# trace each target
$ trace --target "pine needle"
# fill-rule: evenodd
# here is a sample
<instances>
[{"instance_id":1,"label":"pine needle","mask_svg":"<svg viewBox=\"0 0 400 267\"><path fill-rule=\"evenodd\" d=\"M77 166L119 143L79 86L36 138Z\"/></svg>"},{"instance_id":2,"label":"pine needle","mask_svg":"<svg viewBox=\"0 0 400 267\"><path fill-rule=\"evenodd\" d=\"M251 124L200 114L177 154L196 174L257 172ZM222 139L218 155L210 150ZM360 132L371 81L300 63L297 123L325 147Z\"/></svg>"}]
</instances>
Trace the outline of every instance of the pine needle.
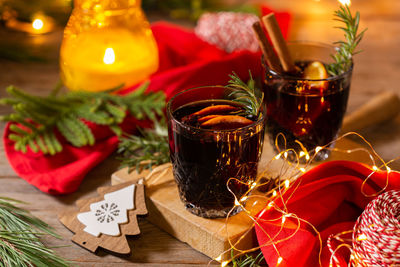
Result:
<instances>
[{"instance_id":1,"label":"pine needle","mask_svg":"<svg viewBox=\"0 0 400 267\"><path fill-rule=\"evenodd\" d=\"M335 76L343 73L350 69L352 62L352 57L356 54L360 53L362 51L356 51L356 49L363 37L365 32L368 29L365 29L359 33L358 32L360 17L360 13L356 11L356 15L353 17L350 10L349 5L340 6L339 10L335 11L334 15L336 20L343 23L346 26L337 28L343 30L346 41L340 41L333 43L339 46L335 55L331 55L335 62L330 64L325 65L327 70L330 75Z\"/></svg>"},{"instance_id":2,"label":"pine needle","mask_svg":"<svg viewBox=\"0 0 400 267\"><path fill-rule=\"evenodd\" d=\"M83 91L69 92L63 95L57 95L58 88L45 97L31 95L13 86L8 87L7 92L11 97L0 99L0 104L11 105L15 112L0 118L4 121L13 122L10 128L11 132L8 137L15 142L15 149L24 153L28 152L28 147L34 152L40 151L45 154L53 155L63 150L62 146L55 133L57 129L70 144L76 147L91 145L95 144L95 138L91 130L82 120L88 121L96 124L109 126L119 136L122 132L119 125L129 113L138 119L154 119L161 114L165 104L165 95L161 92L153 92L145 93L148 83L146 83L131 93L123 96L114 94L110 92L87 92Z\"/></svg>"},{"instance_id":3,"label":"pine needle","mask_svg":"<svg viewBox=\"0 0 400 267\"><path fill-rule=\"evenodd\" d=\"M119 148L117 152L122 156L117 157L121 162L121 168L128 167L128 171L129 173L135 170L139 172L145 169L150 169L155 165L160 165L169 161L168 132L164 117L161 121L154 121L154 129L139 129L141 135L137 136L133 135L126 135L120 138Z\"/></svg>"},{"instance_id":4,"label":"pine needle","mask_svg":"<svg viewBox=\"0 0 400 267\"><path fill-rule=\"evenodd\" d=\"M233 250L231 250L232 263L233 267L256 267L267 266L264 262L264 257L262 252L260 251L254 258L252 254L245 254L242 256L238 258L235 258L233 254Z\"/></svg>"},{"instance_id":5,"label":"pine needle","mask_svg":"<svg viewBox=\"0 0 400 267\"><path fill-rule=\"evenodd\" d=\"M46 266L62 267L71 265L68 261L55 254L53 250L45 246L40 240L40 236L46 235L50 235L57 238L60 238L48 224L33 216L27 211L14 205L24 203L10 198L0 197L0 266L19 266L23 267L27 266L48 267Z\"/></svg>"},{"instance_id":6,"label":"pine needle","mask_svg":"<svg viewBox=\"0 0 400 267\"><path fill-rule=\"evenodd\" d=\"M245 110L247 115L253 116L257 118L259 114L263 101L264 95L260 90L255 87L255 82L252 77L250 70L249 72L250 78L247 84L240 79L234 71L231 76L230 74L229 76L231 79L225 87L230 89L233 91L227 96L234 101L239 103L243 106Z\"/></svg>"}]
</instances>

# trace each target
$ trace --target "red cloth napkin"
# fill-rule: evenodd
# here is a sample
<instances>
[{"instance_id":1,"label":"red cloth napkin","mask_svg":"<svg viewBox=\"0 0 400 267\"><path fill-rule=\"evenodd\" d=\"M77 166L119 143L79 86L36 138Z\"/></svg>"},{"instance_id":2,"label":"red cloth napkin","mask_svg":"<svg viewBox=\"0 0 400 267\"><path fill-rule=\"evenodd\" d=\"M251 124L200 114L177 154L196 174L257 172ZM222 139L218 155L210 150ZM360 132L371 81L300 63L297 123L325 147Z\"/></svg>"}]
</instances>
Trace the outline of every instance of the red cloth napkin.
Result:
<instances>
[{"instance_id":1,"label":"red cloth napkin","mask_svg":"<svg viewBox=\"0 0 400 267\"><path fill-rule=\"evenodd\" d=\"M294 214L312 224L320 232L322 240L322 266L328 266L331 254L327 246L327 240L330 235L353 229L355 221L373 197L366 197L362 192L371 195L379 191L388 183L386 190L400 189L400 172L390 172L388 177L387 172L381 171L375 173L367 180L362 189L363 182L373 172L371 168L360 163L344 161L333 161L319 165L301 176L284 195L282 199L278 198L274 201L279 208L283 208L283 202L286 203L287 212ZM297 231L297 220L287 217L283 226L280 213L273 208L268 208L258 214L258 225L256 225L256 233L260 246L270 243L270 238L275 236L275 241L282 240L294 234L293 236L275 245L282 258L281 266L311 267L319 265L319 253L320 245L318 237L313 229L305 223L300 223L300 227ZM262 251L269 266L276 266L279 257L272 245L262 246ZM335 255L341 264L336 266L348 266L349 255L348 250L341 248ZM336 241L334 246L340 244Z\"/></svg>"},{"instance_id":2,"label":"red cloth napkin","mask_svg":"<svg viewBox=\"0 0 400 267\"><path fill-rule=\"evenodd\" d=\"M158 71L150 79L149 91L164 91L168 99L179 91L198 86L209 85L225 85L229 79L228 75L234 71L243 79L248 79L250 70L255 77L261 75L260 54L242 51L229 54L201 40L190 30L167 23L160 22L153 25L152 30L159 48L160 66ZM52 194L64 194L76 191L84 177L92 168L104 160L117 148L118 140L107 127L89 124L96 137L96 145L76 148L67 143L61 138L64 148L62 152L54 156L46 156L41 153L34 153L30 150L25 154L14 150L14 142L7 138L10 131L8 123L4 132L3 140L5 151L10 164L18 175L44 192ZM133 132L136 125L146 123L138 121L132 118L127 118L123 124L125 132ZM137 87L132 87L121 93L126 93L135 89Z\"/></svg>"}]
</instances>

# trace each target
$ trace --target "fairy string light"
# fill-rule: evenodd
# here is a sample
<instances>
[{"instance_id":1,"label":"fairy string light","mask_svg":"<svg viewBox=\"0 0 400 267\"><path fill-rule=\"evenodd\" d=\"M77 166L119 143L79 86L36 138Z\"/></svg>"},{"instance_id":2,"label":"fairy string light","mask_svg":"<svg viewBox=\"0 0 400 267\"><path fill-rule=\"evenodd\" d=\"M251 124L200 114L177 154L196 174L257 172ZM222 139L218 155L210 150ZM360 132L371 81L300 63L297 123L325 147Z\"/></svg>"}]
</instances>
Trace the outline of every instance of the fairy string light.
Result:
<instances>
[{"instance_id":1,"label":"fairy string light","mask_svg":"<svg viewBox=\"0 0 400 267\"><path fill-rule=\"evenodd\" d=\"M244 183L236 178L230 178L227 183L228 190L234 195L235 201L235 207L240 206L243 212L251 219L252 223L251 227L240 237L234 240L229 236L228 225L228 221L229 213L226 219L225 226L228 237L230 248L223 252L213 260L220 261L222 266L227 266L233 259L222 261L223 255L234 249L236 253L234 258L238 258L242 255L258 250L265 246L272 246L276 252L277 258L276 266L278 266L285 260L281 255L276 244L289 240L299 231L302 222L309 225L319 239L319 258L318 260L321 266L322 242L320 234L316 228L309 222L292 213L288 210L286 205L295 193L300 184L297 179L311 166L319 151L326 149L340 153L349 154L359 152L365 153L370 160L370 164L372 167L371 173L363 180L361 190L362 194L367 197L377 196L388 187L390 175L393 171L388 165L400 159L400 156L387 162L377 153L371 144L362 136L355 132L349 132L339 137L330 143L324 146L320 146L309 152L300 144L301 151L298 152L290 148L280 149L277 146L278 153L269 161L267 165L280 160L283 162L278 176L275 180L267 179L267 182L260 182L262 177L268 177L265 172L258 175L257 179L248 184L249 190L243 195L238 198L228 186L233 180L237 183ZM261 219L254 216L259 213L258 217L262 217L263 213L271 210L272 208L281 216L265 222L280 221L281 225L280 230L272 236L264 228L260 228L268 238L270 242L248 249L240 249L238 245L252 229L256 225L260 226ZM330 262L331 267L334 262L338 263L335 253L342 248L352 249L350 240L343 238L343 236L353 232L352 230L342 232L328 238L327 244L331 253ZM365 191L365 185L375 172L386 171L386 182L382 189L375 193L369 195ZM333 144L345 138L351 136L359 139L366 145L350 149L343 149L332 147ZM295 222L296 226L292 234L284 238L277 239L289 217ZM274 183L271 189L261 194L257 190L268 183ZM258 204L263 203L265 208L253 210L255 202ZM337 240L342 243L335 248L331 245L333 239ZM291 161L287 158L289 154L294 155L295 161ZM277 138L285 138L284 134L280 134ZM291 190L290 195L285 195L290 188ZM282 209L277 204L277 200L281 203ZM275 143L276 147L278 143L276 139ZM363 239L362 235L357 238ZM253 204L247 204L253 201Z\"/></svg>"},{"instance_id":2,"label":"fairy string light","mask_svg":"<svg viewBox=\"0 0 400 267\"><path fill-rule=\"evenodd\" d=\"M350 154L362 152L368 155L372 168L370 174L368 174L362 183L362 194L367 197L376 195L386 189L390 179L390 175L393 171L388 165L399 159L400 157L386 162L382 159L367 140L357 133L352 132L343 135L331 143L336 142L342 139L350 136L358 138L367 146L350 149L331 148L331 144L317 148L313 151L303 151L297 152L292 149L282 150L267 162L267 166L278 162L282 164L275 178L266 171L262 172L257 176L256 180L247 182L248 189L246 193L240 196L235 196L228 185L235 183L245 184L246 183L235 178L230 178L227 182L227 188L234 197L234 206L231 211L232 212L238 205L250 220L249 228L239 237L231 237L229 230L229 213L225 220L225 232L229 242L230 247L213 260L220 262L222 266L226 266L233 260L243 255L256 251L265 246L272 246L276 253L276 261L275 265L278 266L285 261L278 249L277 245L292 238L299 230L302 223L307 224L312 230L319 241L319 261L321 264L322 242L320 234L316 228L309 222L289 210L287 206L288 201L294 196L301 182L298 178L310 168L317 153L322 149L329 149L338 153ZM260 222L274 222L280 224L280 229L275 233L271 234L261 227L260 228L268 238L268 242L252 248L242 249L239 244L250 234L255 225L261 226ZM332 267L337 263L336 252L342 248L346 248L352 251L351 240L344 237L353 231L344 231L328 238L327 243L328 248L331 253L330 263ZM364 191L367 181L371 178L373 174L385 170L387 172L385 185L378 193L372 194L368 194ZM144 182L148 185L153 185L158 184L161 180L166 181L162 178L172 167L169 163L158 167L145 177ZM295 226L293 232L284 238L278 238L289 219ZM264 212L269 212L274 210L279 216L269 220L260 219ZM232 250L236 252L233 259L225 260L224 256ZM296 155L297 162L291 162L288 158L289 153ZM335 247L332 244L333 240L342 243ZM310 158L304 163L300 164L300 160ZM360 240L366 237L360 235L356 238ZM266 186L268 190L258 190Z\"/></svg>"}]
</instances>

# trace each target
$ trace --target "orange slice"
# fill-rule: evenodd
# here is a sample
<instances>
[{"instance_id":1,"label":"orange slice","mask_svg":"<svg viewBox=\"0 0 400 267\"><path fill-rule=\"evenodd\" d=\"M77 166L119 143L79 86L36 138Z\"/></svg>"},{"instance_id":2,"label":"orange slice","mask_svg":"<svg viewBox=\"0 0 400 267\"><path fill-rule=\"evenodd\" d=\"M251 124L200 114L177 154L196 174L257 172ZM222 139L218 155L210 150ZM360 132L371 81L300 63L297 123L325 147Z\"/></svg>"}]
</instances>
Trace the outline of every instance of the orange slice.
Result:
<instances>
[{"instance_id":1,"label":"orange slice","mask_svg":"<svg viewBox=\"0 0 400 267\"><path fill-rule=\"evenodd\" d=\"M311 63L304 69L304 77L305 79L318 80L325 79L329 77L329 76L325 68L324 64L318 61L315 61ZM310 82L310 87L313 89L321 88L322 90L326 88L327 84L327 82L323 81L320 81L316 82Z\"/></svg>"},{"instance_id":2,"label":"orange slice","mask_svg":"<svg viewBox=\"0 0 400 267\"><path fill-rule=\"evenodd\" d=\"M198 111L190 115L200 116L204 116L214 114L221 114L239 110L239 109L240 108L229 105L216 105L212 106L209 106Z\"/></svg>"},{"instance_id":3,"label":"orange slice","mask_svg":"<svg viewBox=\"0 0 400 267\"><path fill-rule=\"evenodd\" d=\"M233 129L247 126L253 123L255 123L254 122L244 117L236 115L222 115L212 118L201 124L201 127L208 128L210 128L218 130Z\"/></svg>"},{"instance_id":4,"label":"orange slice","mask_svg":"<svg viewBox=\"0 0 400 267\"><path fill-rule=\"evenodd\" d=\"M199 123L202 123L207 121L211 119L222 115L212 114L214 115L209 115L202 117L201 116L198 120Z\"/></svg>"}]
</instances>

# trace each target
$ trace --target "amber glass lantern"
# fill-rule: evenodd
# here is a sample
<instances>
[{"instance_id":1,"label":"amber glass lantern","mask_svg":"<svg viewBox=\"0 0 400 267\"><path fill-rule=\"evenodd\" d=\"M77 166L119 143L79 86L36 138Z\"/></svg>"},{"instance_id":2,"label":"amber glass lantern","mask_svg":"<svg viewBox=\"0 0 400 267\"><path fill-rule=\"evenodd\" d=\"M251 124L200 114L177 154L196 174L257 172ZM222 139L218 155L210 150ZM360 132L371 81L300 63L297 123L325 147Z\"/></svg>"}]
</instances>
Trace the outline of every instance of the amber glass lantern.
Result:
<instances>
[{"instance_id":1,"label":"amber glass lantern","mask_svg":"<svg viewBox=\"0 0 400 267\"><path fill-rule=\"evenodd\" d=\"M60 53L60 59L61 77L65 85L71 90L102 91L114 88L122 85L126 87L144 80L158 69L158 53L157 46L148 23L140 7L140 0L75 0L73 11L66 27Z\"/></svg>"}]
</instances>

